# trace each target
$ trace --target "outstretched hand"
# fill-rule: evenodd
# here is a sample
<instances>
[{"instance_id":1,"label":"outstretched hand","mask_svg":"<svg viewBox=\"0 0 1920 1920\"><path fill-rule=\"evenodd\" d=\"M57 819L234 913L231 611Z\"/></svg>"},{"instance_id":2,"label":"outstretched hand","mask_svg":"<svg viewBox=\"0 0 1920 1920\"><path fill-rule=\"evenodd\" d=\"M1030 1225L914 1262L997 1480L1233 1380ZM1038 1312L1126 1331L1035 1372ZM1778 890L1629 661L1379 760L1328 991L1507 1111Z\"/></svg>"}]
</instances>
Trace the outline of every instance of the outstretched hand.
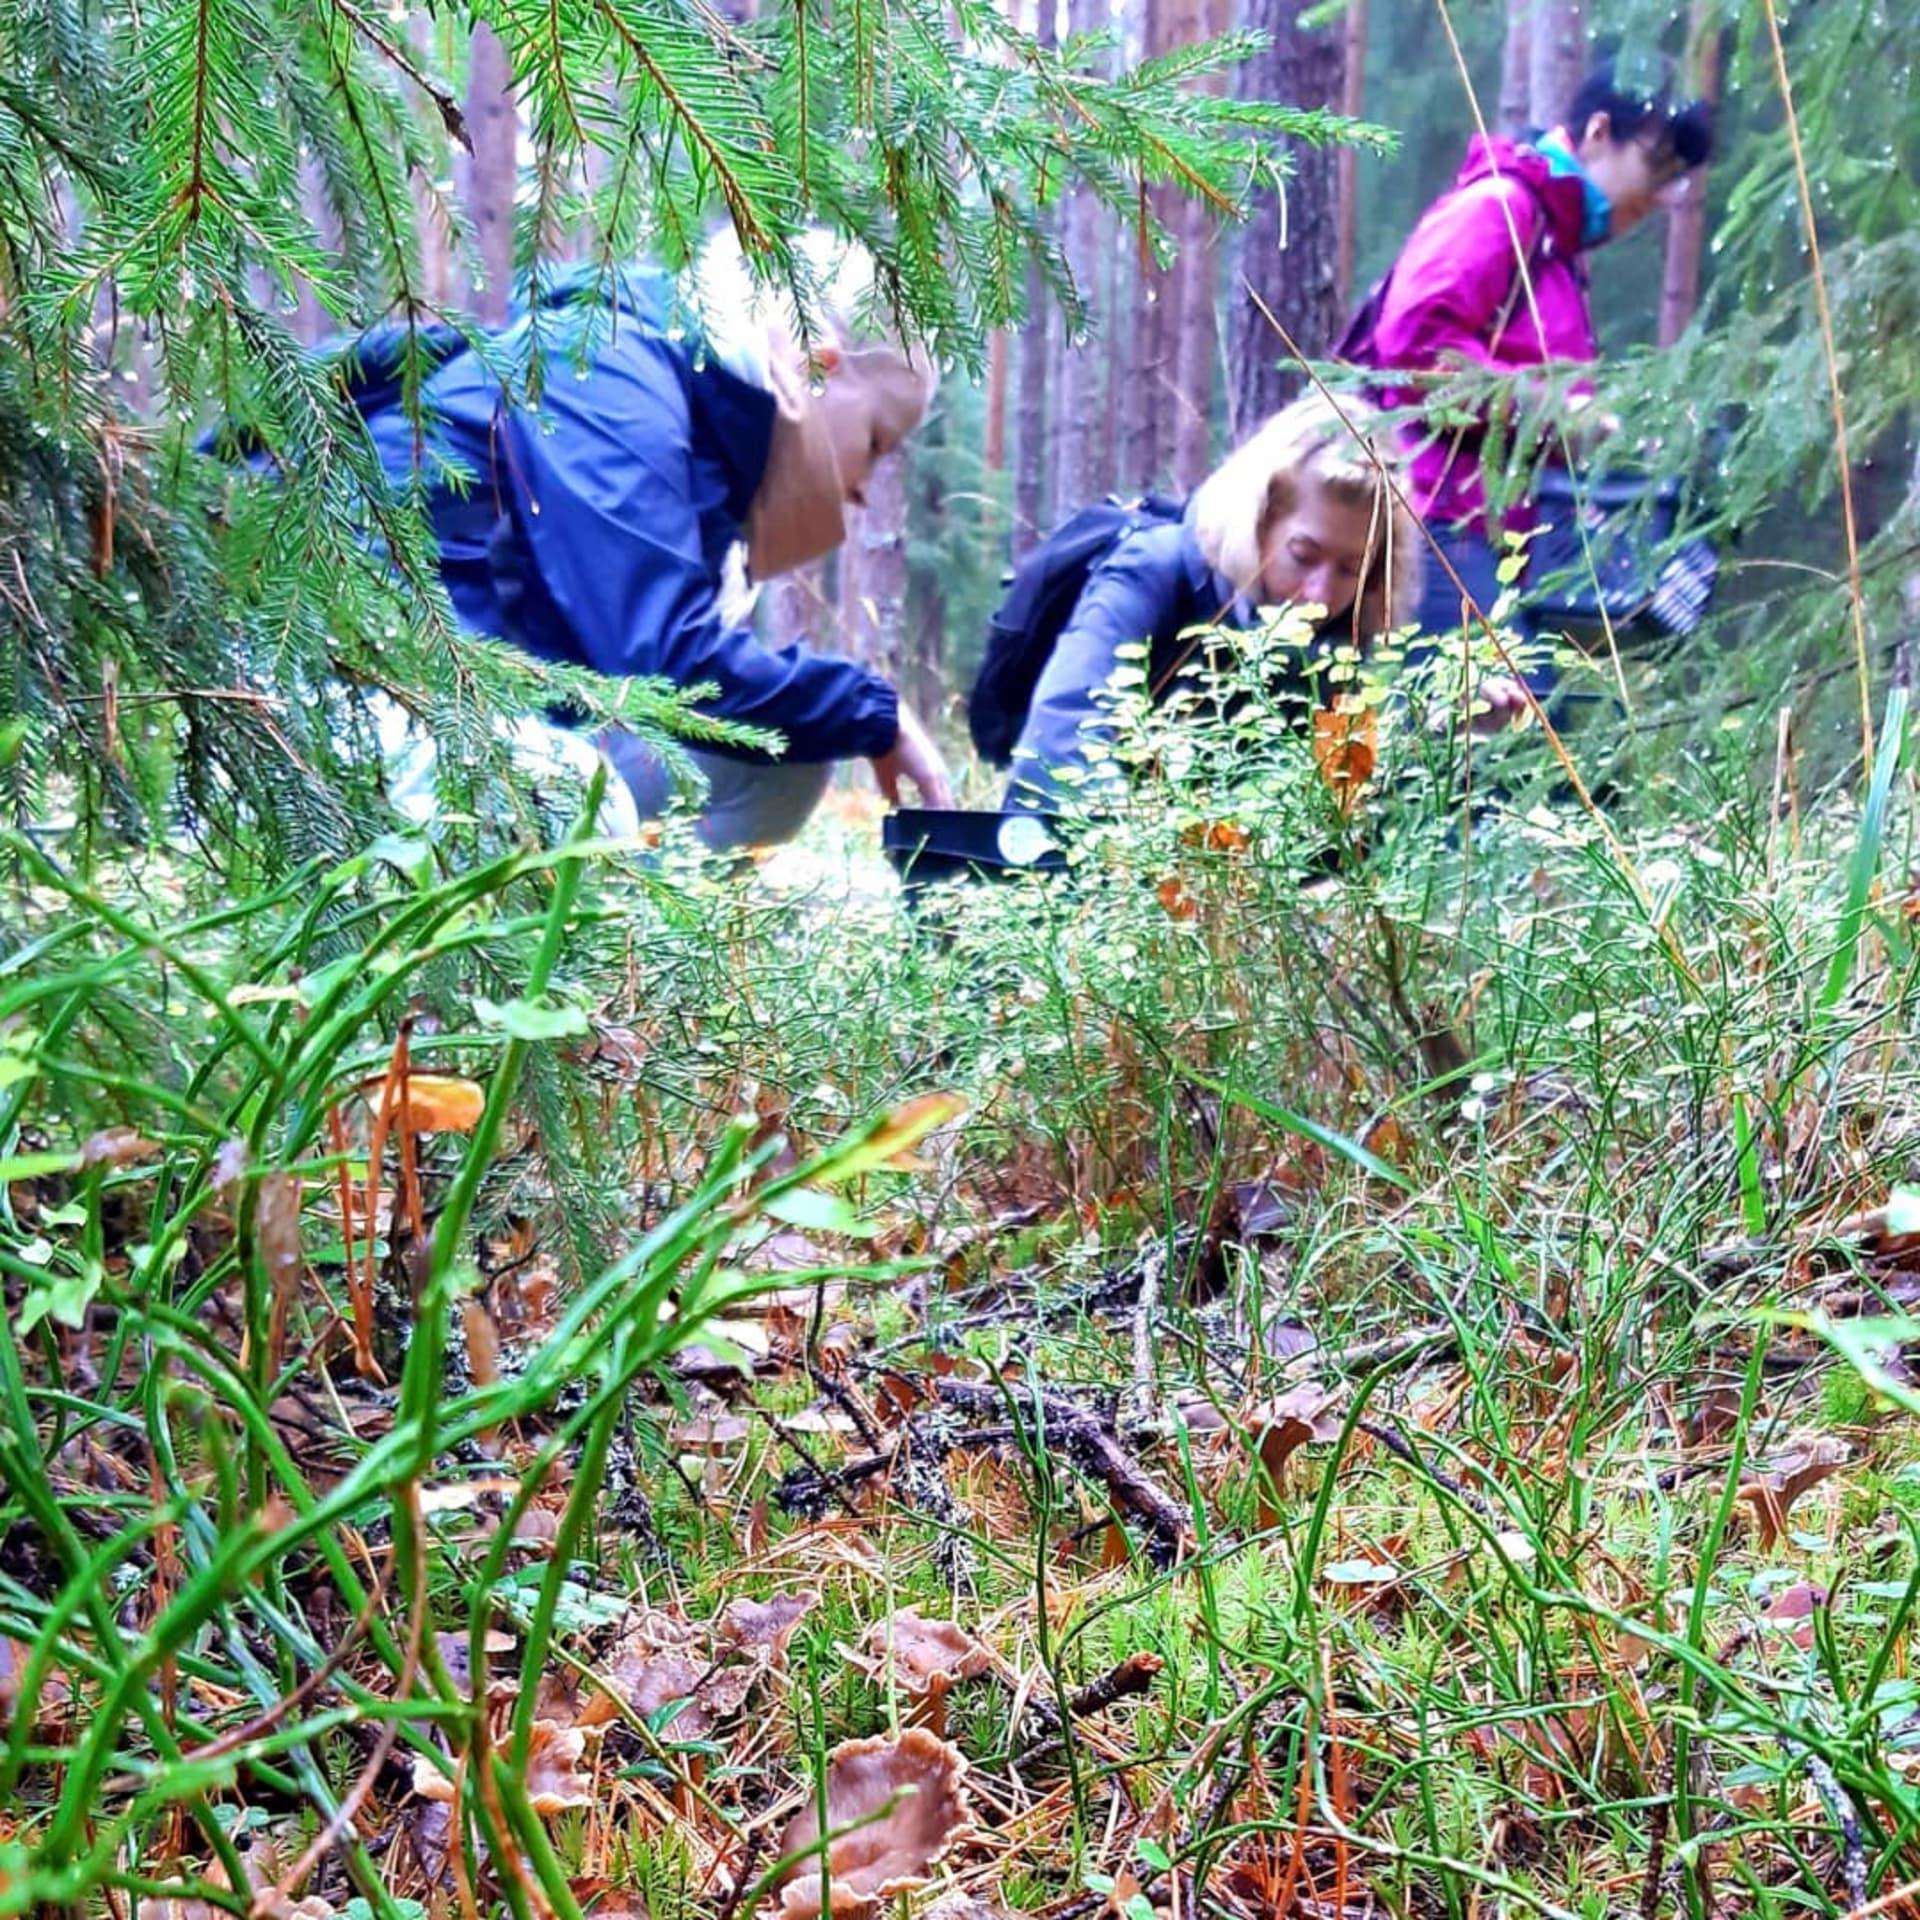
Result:
<instances>
[{"instance_id":1,"label":"outstretched hand","mask_svg":"<svg viewBox=\"0 0 1920 1920\"><path fill-rule=\"evenodd\" d=\"M1475 735L1484 737L1496 734L1521 721L1530 709L1525 690L1517 679L1505 674L1490 674L1478 679L1473 686L1475 711L1471 719L1471 730Z\"/></svg>"},{"instance_id":2,"label":"outstretched hand","mask_svg":"<svg viewBox=\"0 0 1920 1920\"><path fill-rule=\"evenodd\" d=\"M911 782L923 807L940 810L953 806L950 779L942 757L925 727L904 703L898 711L898 731L893 748L871 761L881 792L891 805L901 804L903 779Z\"/></svg>"}]
</instances>

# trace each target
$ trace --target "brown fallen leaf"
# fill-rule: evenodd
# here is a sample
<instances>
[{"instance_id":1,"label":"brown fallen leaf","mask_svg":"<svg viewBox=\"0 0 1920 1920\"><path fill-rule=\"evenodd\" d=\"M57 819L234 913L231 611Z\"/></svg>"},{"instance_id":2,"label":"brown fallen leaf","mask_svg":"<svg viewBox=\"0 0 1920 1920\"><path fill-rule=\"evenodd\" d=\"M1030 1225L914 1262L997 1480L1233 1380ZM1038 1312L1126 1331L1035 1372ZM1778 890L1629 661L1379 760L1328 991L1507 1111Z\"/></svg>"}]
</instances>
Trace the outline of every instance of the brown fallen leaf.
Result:
<instances>
[{"instance_id":1,"label":"brown fallen leaf","mask_svg":"<svg viewBox=\"0 0 1920 1920\"><path fill-rule=\"evenodd\" d=\"M24 1643L0 1634L0 1736L10 1733L15 1715L19 1710L20 1692L32 1650ZM58 1668L50 1666L43 1673L35 1704L34 1731L51 1731L58 1723L70 1700L69 1684Z\"/></svg>"},{"instance_id":2,"label":"brown fallen leaf","mask_svg":"<svg viewBox=\"0 0 1920 1920\"><path fill-rule=\"evenodd\" d=\"M1377 761L1377 722L1374 710L1344 696L1335 706L1315 711L1313 749L1316 765L1343 815L1351 812Z\"/></svg>"},{"instance_id":3,"label":"brown fallen leaf","mask_svg":"<svg viewBox=\"0 0 1920 1920\"><path fill-rule=\"evenodd\" d=\"M92 1134L81 1147L77 1167L82 1171L98 1167L121 1169L157 1155L162 1150L156 1143L142 1136L133 1127L121 1125Z\"/></svg>"},{"instance_id":4,"label":"brown fallen leaf","mask_svg":"<svg viewBox=\"0 0 1920 1920\"><path fill-rule=\"evenodd\" d=\"M1826 1435L1812 1440L1804 1448L1750 1464L1737 1496L1752 1504L1758 1541L1763 1550L1769 1550L1785 1535L1790 1508L1802 1494L1849 1463L1852 1455L1844 1442Z\"/></svg>"},{"instance_id":5,"label":"brown fallen leaf","mask_svg":"<svg viewBox=\"0 0 1920 1920\"><path fill-rule=\"evenodd\" d=\"M1277 1502L1282 1473L1290 1456L1308 1442L1326 1443L1338 1438L1344 1424L1343 1416L1334 1410L1339 1394L1314 1382L1307 1382L1252 1410L1246 1426L1257 1435L1257 1453L1261 1469L1257 1521L1262 1530L1276 1525L1280 1517Z\"/></svg>"},{"instance_id":6,"label":"brown fallen leaf","mask_svg":"<svg viewBox=\"0 0 1920 1920\"><path fill-rule=\"evenodd\" d=\"M1198 902L1187 888L1183 878L1176 874L1164 878L1156 888L1156 897L1167 916L1178 922L1190 922L1197 919L1200 910Z\"/></svg>"},{"instance_id":7,"label":"brown fallen leaf","mask_svg":"<svg viewBox=\"0 0 1920 1920\"><path fill-rule=\"evenodd\" d=\"M703 1411L675 1428L672 1435L674 1446L687 1451L723 1453L738 1447L751 1433L751 1425L746 1419L723 1408Z\"/></svg>"},{"instance_id":8,"label":"brown fallen leaf","mask_svg":"<svg viewBox=\"0 0 1920 1920\"><path fill-rule=\"evenodd\" d=\"M932 1868L969 1827L972 1815L964 1787L965 1761L954 1747L923 1729L911 1729L895 1739L874 1738L842 1744L828 1756L825 1785L826 1857L831 1877L831 1913L867 1920L891 1897L928 1885ZM820 1920L824 1910L818 1848L823 1838L817 1801L812 1795L782 1835L781 1855L809 1854L792 1869L781 1891L782 1920Z\"/></svg>"},{"instance_id":9,"label":"brown fallen leaf","mask_svg":"<svg viewBox=\"0 0 1920 1920\"><path fill-rule=\"evenodd\" d=\"M639 1893L629 1886L600 1877L571 1880L569 1890L589 1920L649 1920L649 1908Z\"/></svg>"}]
</instances>

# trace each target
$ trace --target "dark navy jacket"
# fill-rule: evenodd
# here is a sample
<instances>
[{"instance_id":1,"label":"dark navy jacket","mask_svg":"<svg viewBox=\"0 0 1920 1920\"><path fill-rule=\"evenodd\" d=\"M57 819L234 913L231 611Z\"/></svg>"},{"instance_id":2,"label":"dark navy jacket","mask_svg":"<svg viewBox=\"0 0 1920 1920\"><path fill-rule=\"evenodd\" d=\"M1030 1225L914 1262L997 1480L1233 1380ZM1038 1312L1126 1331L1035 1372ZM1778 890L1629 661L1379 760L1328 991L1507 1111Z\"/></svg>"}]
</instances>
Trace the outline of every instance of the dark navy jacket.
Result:
<instances>
[{"instance_id":1,"label":"dark navy jacket","mask_svg":"<svg viewBox=\"0 0 1920 1920\"><path fill-rule=\"evenodd\" d=\"M1125 535L1091 574L1043 669L1014 754L1008 806L1043 804L1056 790L1050 775L1062 768L1085 769L1096 744L1112 736L1096 696L1119 663L1119 648L1147 641L1149 685L1159 693L1194 648L1180 636L1196 626L1247 627L1254 616L1200 552L1188 520L1144 526Z\"/></svg>"},{"instance_id":2,"label":"dark navy jacket","mask_svg":"<svg viewBox=\"0 0 1920 1920\"><path fill-rule=\"evenodd\" d=\"M767 649L747 629L726 627L716 609L723 567L767 466L775 409L772 395L711 360L697 366L693 345L666 333L663 303L637 279L623 288L616 311L545 307L495 336L500 361L520 366L538 324L546 383L537 409L504 405L499 372L462 347L422 383L428 442L421 465L445 583L459 618L475 632L507 640L541 658L618 676L656 676L683 687L710 682L720 690L703 711L781 733L792 761L878 756L894 746L898 696L867 670L799 648ZM395 486L410 484L421 450L396 390L367 409L368 429Z\"/></svg>"}]
</instances>

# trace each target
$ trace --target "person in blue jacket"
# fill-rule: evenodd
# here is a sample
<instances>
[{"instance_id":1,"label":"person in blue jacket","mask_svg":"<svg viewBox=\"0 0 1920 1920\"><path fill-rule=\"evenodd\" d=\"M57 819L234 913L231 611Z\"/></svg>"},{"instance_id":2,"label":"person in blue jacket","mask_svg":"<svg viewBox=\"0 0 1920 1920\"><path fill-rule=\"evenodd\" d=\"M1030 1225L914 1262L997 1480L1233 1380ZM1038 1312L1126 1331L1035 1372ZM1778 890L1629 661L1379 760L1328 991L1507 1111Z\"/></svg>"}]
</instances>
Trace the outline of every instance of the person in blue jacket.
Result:
<instances>
[{"instance_id":1,"label":"person in blue jacket","mask_svg":"<svg viewBox=\"0 0 1920 1920\"><path fill-rule=\"evenodd\" d=\"M1272 416L1197 488L1182 518L1133 529L1094 567L1043 669L1013 755L1008 807L1049 808L1067 788L1111 776L1109 690L1123 647L1146 643L1148 684L1155 697L1165 697L1174 676L1197 655L1192 629L1248 630L1258 624L1261 608L1290 604L1320 608L1319 635L1364 649L1376 636L1410 622L1419 600L1421 534L1390 478L1400 471L1390 431L1364 400L1311 393Z\"/></svg>"},{"instance_id":2,"label":"person in blue jacket","mask_svg":"<svg viewBox=\"0 0 1920 1920\"><path fill-rule=\"evenodd\" d=\"M688 334L666 282L630 274L572 304L549 302L496 333L486 354L461 346L423 381L419 425L393 390L363 410L391 483L423 487L446 591L464 627L553 662L716 689L701 711L779 734L785 749L776 757L700 744L687 752L708 788L698 831L715 848L774 842L797 833L824 789L833 761L867 758L890 799L910 780L928 806L949 805L948 779L937 748L888 682L859 665L796 645L772 649L750 631L751 587L839 546L876 462L891 455L924 416L935 383L930 362L891 343L861 341L851 324L862 257L808 235L824 332L805 353L796 327L751 285L735 247L717 246L702 264L697 311L712 321L704 335ZM625 780L641 819L662 811L673 787L663 758L635 735L608 729L593 742ZM517 375L538 348L544 375L536 402L507 401L501 370ZM584 748L531 719L514 724L516 748L543 735L577 766Z\"/></svg>"}]
</instances>

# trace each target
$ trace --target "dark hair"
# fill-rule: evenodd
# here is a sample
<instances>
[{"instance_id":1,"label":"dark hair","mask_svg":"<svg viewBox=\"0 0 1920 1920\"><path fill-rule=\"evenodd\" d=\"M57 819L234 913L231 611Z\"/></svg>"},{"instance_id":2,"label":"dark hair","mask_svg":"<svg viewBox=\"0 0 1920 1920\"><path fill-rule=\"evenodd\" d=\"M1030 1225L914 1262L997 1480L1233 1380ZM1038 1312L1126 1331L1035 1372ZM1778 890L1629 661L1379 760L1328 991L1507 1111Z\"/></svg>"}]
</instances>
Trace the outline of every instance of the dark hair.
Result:
<instances>
[{"instance_id":1,"label":"dark hair","mask_svg":"<svg viewBox=\"0 0 1920 1920\"><path fill-rule=\"evenodd\" d=\"M1610 120L1610 137L1615 143L1652 137L1658 149L1689 170L1703 164L1710 156L1713 137L1713 109L1706 100L1674 101L1671 90L1671 68L1663 63L1652 89L1622 85L1613 60L1606 60L1592 69L1569 105L1565 124L1576 140L1592 115L1604 112Z\"/></svg>"}]
</instances>

